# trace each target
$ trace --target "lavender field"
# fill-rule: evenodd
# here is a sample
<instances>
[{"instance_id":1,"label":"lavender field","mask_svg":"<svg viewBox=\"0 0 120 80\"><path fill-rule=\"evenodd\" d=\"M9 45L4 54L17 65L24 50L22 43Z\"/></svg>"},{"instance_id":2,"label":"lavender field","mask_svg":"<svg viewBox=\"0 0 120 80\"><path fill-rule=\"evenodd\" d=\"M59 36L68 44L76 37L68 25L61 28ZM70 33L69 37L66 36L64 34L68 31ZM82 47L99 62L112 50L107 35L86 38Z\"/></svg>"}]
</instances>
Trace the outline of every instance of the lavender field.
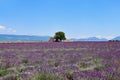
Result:
<instances>
[{"instance_id":1,"label":"lavender field","mask_svg":"<svg viewBox=\"0 0 120 80\"><path fill-rule=\"evenodd\" d=\"M0 80L120 80L120 42L59 42L44 42L40 43L38 42L34 42L32 43L0 43Z\"/></svg>"}]
</instances>

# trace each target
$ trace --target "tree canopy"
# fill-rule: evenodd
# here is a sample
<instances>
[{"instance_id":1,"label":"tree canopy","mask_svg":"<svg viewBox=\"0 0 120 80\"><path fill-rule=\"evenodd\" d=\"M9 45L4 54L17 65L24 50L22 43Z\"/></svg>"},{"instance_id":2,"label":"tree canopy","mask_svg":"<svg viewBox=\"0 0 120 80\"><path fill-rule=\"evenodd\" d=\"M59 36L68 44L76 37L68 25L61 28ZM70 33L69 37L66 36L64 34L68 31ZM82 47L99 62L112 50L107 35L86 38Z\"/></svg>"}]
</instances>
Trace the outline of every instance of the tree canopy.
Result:
<instances>
[{"instance_id":1,"label":"tree canopy","mask_svg":"<svg viewBox=\"0 0 120 80\"><path fill-rule=\"evenodd\" d=\"M56 31L54 38L56 43L57 42L61 42L62 40L66 40L65 33L61 31L57 32Z\"/></svg>"}]
</instances>

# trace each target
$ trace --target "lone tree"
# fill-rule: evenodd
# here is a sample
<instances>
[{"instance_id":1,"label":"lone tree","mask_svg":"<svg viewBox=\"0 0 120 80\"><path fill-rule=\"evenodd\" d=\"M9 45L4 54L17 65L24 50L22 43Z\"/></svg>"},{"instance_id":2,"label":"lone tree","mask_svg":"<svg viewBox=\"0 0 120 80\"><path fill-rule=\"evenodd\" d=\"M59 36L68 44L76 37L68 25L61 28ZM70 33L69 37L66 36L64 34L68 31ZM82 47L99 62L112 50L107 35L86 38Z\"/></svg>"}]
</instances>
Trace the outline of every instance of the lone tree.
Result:
<instances>
[{"instance_id":1,"label":"lone tree","mask_svg":"<svg viewBox=\"0 0 120 80\"><path fill-rule=\"evenodd\" d=\"M57 42L61 42L62 40L66 40L65 33L61 31L57 32L56 31L54 38L56 43Z\"/></svg>"}]
</instances>

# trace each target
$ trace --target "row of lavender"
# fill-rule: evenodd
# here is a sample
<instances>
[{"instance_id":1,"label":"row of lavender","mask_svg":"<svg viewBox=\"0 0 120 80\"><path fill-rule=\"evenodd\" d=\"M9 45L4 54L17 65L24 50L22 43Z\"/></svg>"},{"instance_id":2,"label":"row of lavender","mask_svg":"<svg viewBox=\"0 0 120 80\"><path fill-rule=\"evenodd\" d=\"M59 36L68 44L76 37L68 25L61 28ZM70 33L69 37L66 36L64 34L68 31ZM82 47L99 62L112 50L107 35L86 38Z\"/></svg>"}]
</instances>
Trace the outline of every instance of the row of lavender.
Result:
<instances>
[{"instance_id":1,"label":"row of lavender","mask_svg":"<svg viewBox=\"0 0 120 80\"><path fill-rule=\"evenodd\" d=\"M120 80L119 76L120 74L120 42L72 42L60 43L54 42L56 43L44 42L42 43L36 42L32 43L0 43L0 74L1 80Z\"/></svg>"}]
</instances>

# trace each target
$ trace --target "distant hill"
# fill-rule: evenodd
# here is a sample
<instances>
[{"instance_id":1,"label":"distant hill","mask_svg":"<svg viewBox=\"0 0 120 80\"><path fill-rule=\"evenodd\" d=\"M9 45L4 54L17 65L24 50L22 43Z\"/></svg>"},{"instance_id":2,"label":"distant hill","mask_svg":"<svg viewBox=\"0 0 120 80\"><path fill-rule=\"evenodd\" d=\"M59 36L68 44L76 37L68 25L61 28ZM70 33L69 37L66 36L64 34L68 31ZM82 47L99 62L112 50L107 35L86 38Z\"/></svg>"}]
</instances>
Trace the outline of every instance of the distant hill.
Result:
<instances>
[{"instance_id":1,"label":"distant hill","mask_svg":"<svg viewBox=\"0 0 120 80\"><path fill-rule=\"evenodd\" d=\"M113 40L120 40L120 36L118 36L112 39Z\"/></svg>"},{"instance_id":2,"label":"distant hill","mask_svg":"<svg viewBox=\"0 0 120 80\"><path fill-rule=\"evenodd\" d=\"M102 38L92 37L88 37L90 38L86 38L76 39L72 39L70 40L79 41L107 41L107 39L106 38Z\"/></svg>"},{"instance_id":3,"label":"distant hill","mask_svg":"<svg viewBox=\"0 0 120 80\"><path fill-rule=\"evenodd\" d=\"M0 41L48 41L50 38L50 36L36 36L22 35L10 35L4 34L0 34Z\"/></svg>"}]
</instances>

